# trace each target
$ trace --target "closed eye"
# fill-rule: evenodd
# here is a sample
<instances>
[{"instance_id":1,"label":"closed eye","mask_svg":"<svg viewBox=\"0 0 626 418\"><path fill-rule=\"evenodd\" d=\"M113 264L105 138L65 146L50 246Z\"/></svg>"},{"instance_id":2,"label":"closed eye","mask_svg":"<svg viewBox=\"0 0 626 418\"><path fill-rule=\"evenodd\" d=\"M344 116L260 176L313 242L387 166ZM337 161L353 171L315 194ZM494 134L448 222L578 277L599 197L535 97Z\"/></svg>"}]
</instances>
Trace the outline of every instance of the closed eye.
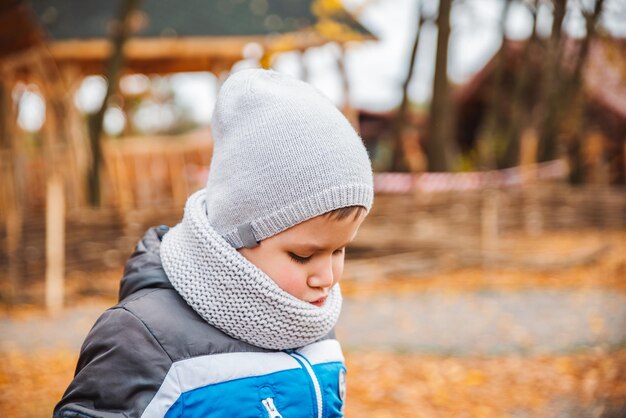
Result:
<instances>
[{"instance_id":1,"label":"closed eye","mask_svg":"<svg viewBox=\"0 0 626 418\"><path fill-rule=\"evenodd\" d=\"M291 252L288 253L288 254L292 260L299 263L304 264L309 261L311 257L304 257L298 256L298 255Z\"/></svg>"}]
</instances>

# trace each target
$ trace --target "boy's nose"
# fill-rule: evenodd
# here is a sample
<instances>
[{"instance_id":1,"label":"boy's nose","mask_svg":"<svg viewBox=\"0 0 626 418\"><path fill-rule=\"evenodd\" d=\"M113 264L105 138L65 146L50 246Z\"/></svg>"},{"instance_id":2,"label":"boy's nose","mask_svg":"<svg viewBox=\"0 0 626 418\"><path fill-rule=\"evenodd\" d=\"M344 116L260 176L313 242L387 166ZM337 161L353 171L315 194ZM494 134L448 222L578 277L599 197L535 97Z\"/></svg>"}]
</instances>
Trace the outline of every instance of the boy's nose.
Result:
<instances>
[{"instance_id":1,"label":"boy's nose","mask_svg":"<svg viewBox=\"0 0 626 418\"><path fill-rule=\"evenodd\" d=\"M313 272L313 274L309 276L308 281L309 287L316 288L327 288L331 287L334 281L333 273L332 268L332 264L322 266L322 267Z\"/></svg>"}]
</instances>

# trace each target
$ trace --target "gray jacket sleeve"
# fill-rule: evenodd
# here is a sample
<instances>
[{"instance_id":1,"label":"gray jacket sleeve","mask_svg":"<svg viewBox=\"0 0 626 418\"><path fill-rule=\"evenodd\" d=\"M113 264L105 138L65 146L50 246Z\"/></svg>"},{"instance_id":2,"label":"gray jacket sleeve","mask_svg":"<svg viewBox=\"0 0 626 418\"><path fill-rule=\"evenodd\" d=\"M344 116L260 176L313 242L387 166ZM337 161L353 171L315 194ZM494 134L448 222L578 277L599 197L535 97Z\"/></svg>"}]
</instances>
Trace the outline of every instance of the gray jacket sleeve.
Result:
<instances>
[{"instance_id":1,"label":"gray jacket sleeve","mask_svg":"<svg viewBox=\"0 0 626 418\"><path fill-rule=\"evenodd\" d=\"M169 357L144 323L132 313L120 306L106 311L97 321L83 344L74 378L54 411L54 418L77 417L100 417L104 418L121 417L139 417L159 388L172 363Z\"/></svg>"}]
</instances>

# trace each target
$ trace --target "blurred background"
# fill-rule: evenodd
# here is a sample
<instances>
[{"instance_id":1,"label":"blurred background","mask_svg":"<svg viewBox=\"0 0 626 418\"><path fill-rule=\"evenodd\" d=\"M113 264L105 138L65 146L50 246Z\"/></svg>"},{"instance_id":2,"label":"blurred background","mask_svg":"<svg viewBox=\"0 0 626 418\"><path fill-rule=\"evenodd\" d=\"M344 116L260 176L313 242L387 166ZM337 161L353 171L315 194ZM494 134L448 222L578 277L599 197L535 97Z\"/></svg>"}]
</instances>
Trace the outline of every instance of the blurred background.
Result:
<instances>
[{"instance_id":1,"label":"blurred background","mask_svg":"<svg viewBox=\"0 0 626 418\"><path fill-rule=\"evenodd\" d=\"M347 417L626 417L626 3L622 0L192 0L126 0L83 2L67 0L4 0L0 10L0 417L48 417L72 377L81 342L100 312L116 303L118 284L125 261L147 226L178 223L187 196L204 185L211 156L210 118L217 91L230 72L252 67L272 68L310 82L336 103L363 138L375 168L375 206L348 254L343 282L344 310L337 331L345 350L349 370Z\"/></svg>"}]
</instances>

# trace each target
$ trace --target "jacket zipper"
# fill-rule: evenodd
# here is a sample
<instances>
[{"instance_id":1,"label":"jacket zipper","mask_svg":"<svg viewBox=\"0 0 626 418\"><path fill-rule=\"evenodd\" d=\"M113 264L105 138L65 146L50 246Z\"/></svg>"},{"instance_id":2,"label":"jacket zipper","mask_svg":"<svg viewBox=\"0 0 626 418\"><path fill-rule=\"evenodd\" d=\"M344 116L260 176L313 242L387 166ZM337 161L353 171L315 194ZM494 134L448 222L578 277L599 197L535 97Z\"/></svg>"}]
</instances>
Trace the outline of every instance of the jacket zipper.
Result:
<instances>
[{"instance_id":1,"label":"jacket zipper","mask_svg":"<svg viewBox=\"0 0 626 418\"><path fill-rule=\"evenodd\" d=\"M279 411L275 407L273 398L269 397L267 398L262 400L262 404L266 409L268 413L268 418L283 418Z\"/></svg>"},{"instance_id":2,"label":"jacket zipper","mask_svg":"<svg viewBox=\"0 0 626 418\"><path fill-rule=\"evenodd\" d=\"M318 414L318 418L322 418L323 410L323 403L321 390L319 382L309 362L305 357L298 353L293 351L287 352L302 364L310 377L314 387L317 405Z\"/></svg>"}]
</instances>

